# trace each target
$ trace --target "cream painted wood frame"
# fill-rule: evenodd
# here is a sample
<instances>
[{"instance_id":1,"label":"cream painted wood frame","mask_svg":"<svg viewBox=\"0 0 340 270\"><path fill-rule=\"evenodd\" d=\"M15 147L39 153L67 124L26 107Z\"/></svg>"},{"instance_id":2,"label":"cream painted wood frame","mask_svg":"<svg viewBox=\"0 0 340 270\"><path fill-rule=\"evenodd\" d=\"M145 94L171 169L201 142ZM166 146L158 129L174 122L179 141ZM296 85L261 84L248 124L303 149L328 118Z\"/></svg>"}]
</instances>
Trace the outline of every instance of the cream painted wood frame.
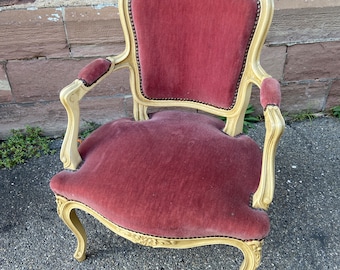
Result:
<instances>
[{"instance_id":1,"label":"cream painted wood frame","mask_svg":"<svg viewBox=\"0 0 340 270\"><path fill-rule=\"evenodd\" d=\"M122 68L130 68L130 85L134 103L134 117L136 121L148 119L147 112L148 107L183 107L192 108L228 118L224 131L231 136L236 136L242 132L243 120L249 101L253 84L260 87L263 80L270 77L260 65L260 55L273 15L273 0L259 0L261 11L256 29L249 50L236 101L232 109L226 110L191 101L157 100L150 100L145 98L140 91L140 81L136 57L135 38L129 15L129 0L119 0L119 11L126 44L125 51L116 56L107 57L112 63L109 71L90 87L86 87L82 81L78 79L63 89L60 94L60 99L67 112L68 118L67 128L60 154L60 158L64 165L65 169L75 170L82 161L77 148L80 113L79 102L87 92L91 90L113 72ZM232 238L222 237L215 237L180 239L172 239L150 236L127 230L114 224L87 206L79 202L69 200L56 195L57 200L58 214L75 235L78 242L78 246L74 256L77 260L81 261L85 259L86 239L85 231L76 214L74 209L80 209L90 214L114 232L132 241L146 246L170 248L188 248L216 244L227 244L238 248L243 252L244 260L240 269L255 269L259 266L261 259L261 248L264 240L244 241ZM253 207L267 210L273 198L275 182L275 156L277 145L284 128L284 120L278 107L270 104L264 111L266 134L264 142L261 178L259 186L253 197Z\"/></svg>"}]
</instances>

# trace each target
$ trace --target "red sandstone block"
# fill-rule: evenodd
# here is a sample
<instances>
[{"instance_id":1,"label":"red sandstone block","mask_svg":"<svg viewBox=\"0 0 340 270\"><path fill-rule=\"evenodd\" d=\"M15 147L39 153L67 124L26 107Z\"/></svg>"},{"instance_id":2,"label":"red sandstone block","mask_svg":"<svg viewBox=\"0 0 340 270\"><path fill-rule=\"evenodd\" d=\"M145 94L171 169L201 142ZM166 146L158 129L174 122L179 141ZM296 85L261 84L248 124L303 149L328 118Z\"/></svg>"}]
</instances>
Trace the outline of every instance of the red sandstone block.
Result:
<instances>
[{"instance_id":1,"label":"red sandstone block","mask_svg":"<svg viewBox=\"0 0 340 270\"><path fill-rule=\"evenodd\" d=\"M9 10L0 12L0 59L4 59L8 60L13 59L33 58L42 57L65 57L69 55L68 47L66 43L66 39L62 17L62 13L59 9L47 8L32 10Z\"/></svg>"},{"instance_id":2,"label":"red sandstone block","mask_svg":"<svg viewBox=\"0 0 340 270\"><path fill-rule=\"evenodd\" d=\"M284 79L287 81L294 81L310 79L333 78L340 77L340 70L339 66L340 60L340 41L336 42L331 42L310 44L298 45L293 46L288 48L287 64L286 62Z\"/></svg>"},{"instance_id":3,"label":"red sandstone block","mask_svg":"<svg viewBox=\"0 0 340 270\"><path fill-rule=\"evenodd\" d=\"M309 82L294 82L285 84L281 86L282 94L282 103L281 105L282 111L293 113L297 113L303 111L316 112L323 111L326 101L330 84L330 81L311 81Z\"/></svg>"},{"instance_id":4,"label":"red sandstone block","mask_svg":"<svg viewBox=\"0 0 340 270\"><path fill-rule=\"evenodd\" d=\"M267 38L266 43L274 45L288 45L308 43L322 42L334 40L338 40L340 33L340 22L339 20L340 6L333 6L335 7L312 8L287 9L279 10L275 10L272 24ZM308 1L296 0L293 2L299 2L304 5L308 2L312 3L314 1ZM330 2L332 0L320 0L320 2ZM287 1L280 1L283 3ZM279 2L278 0L274 2ZM334 2L339 0L334 0Z\"/></svg>"},{"instance_id":5,"label":"red sandstone block","mask_svg":"<svg viewBox=\"0 0 340 270\"><path fill-rule=\"evenodd\" d=\"M85 60L81 61L69 60L59 60L35 60L9 61L7 65L8 75L12 86L12 90L15 101L19 103L26 102L43 101L58 100L59 92L63 87L70 83L76 78L78 70L88 62Z\"/></svg>"},{"instance_id":6,"label":"red sandstone block","mask_svg":"<svg viewBox=\"0 0 340 270\"><path fill-rule=\"evenodd\" d=\"M79 60L71 59L45 59L43 60L13 61L9 61L7 65L8 75L11 83L13 96L16 102L21 103L28 102L45 101L58 100L60 90L77 78L78 72L93 59L83 59ZM126 69L117 72L105 80L95 89L90 92L87 96L106 96L125 95L130 93L129 88L128 70Z\"/></svg>"},{"instance_id":7,"label":"red sandstone block","mask_svg":"<svg viewBox=\"0 0 340 270\"><path fill-rule=\"evenodd\" d=\"M283 72L286 56L286 46L270 47L264 46L262 50L261 57L261 64L265 71L274 78L278 80L282 80L283 76ZM260 103L260 93L258 87L253 87L250 103L254 107L256 116L263 114L263 109Z\"/></svg>"},{"instance_id":8,"label":"red sandstone block","mask_svg":"<svg viewBox=\"0 0 340 270\"><path fill-rule=\"evenodd\" d=\"M67 117L65 109L59 101L53 101L51 102L40 102L29 104L9 104L0 106L0 127L0 139L7 137L10 133L10 129L21 129L28 125L41 127L47 135L54 136L60 136L65 133L67 122ZM90 122L93 121L100 124L103 124L109 121L128 116L125 106L125 97L101 97L99 98L85 99L81 101L81 127L85 126L86 121Z\"/></svg>"},{"instance_id":9,"label":"red sandstone block","mask_svg":"<svg viewBox=\"0 0 340 270\"><path fill-rule=\"evenodd\" d=\"M121 52L124 44L124 38L120 22L117 8L113 7L96 8L92 7L67 7L65 10L65 23L68 35L68 41L70 45L72 56L93 56L112 55Z\"/></svg>"},{"instance_id":10,"label":"red sandstone block","mask_svg":"<svg viewBox=\"0 0 340 270\"><path fill-rule=\"evenodd\" d=\"M280 80L283 78L283 74L284 66L286 58L286 46L271 47L265 46L264 46L262 50L261 57L261 64L265 71L274 78Z\"/></svg>"},{"instance_id":11,"label":"red sandstone block","mask_svg":"<svg viewBox=\"0 0 340 270\"><path fill-rule=\"evenodd\" d=\"M0 7L3 6L18 5L27 3L31 3L35 1L36 0L0 0Z\"/></svg>"},{"instance_id":12,"label":"red sandstone block","mask_svg":"<svg viewBox=\"0 0 340 270\"><path fill-rule=\"evenodd\" d=\"M334 107L335 106L339 106L340 104L340 81L339 79L333 82L331 87L329 93L325 109L328 110Z\"/></svg>"},{"instance_id":13,"label":"red sandstone block","mask_svg":"<svg viewBox=\"0 0 340 270\"><path fill-rule=\"evenodd\" d=\"M124 96L119 97L98 97L86 98L80 102L81 112L81 127L87 122L91 122L91 121L102 124L106 123L110 121L122 118L128 116L126 105L126 101Z\"/></svg>"},{"instance_id":14,"label":"red sandstone block","mask_svg":"<svg viewBox=\"0 0 340 270\"><path fill-rule=\"evenodd\" d=\"M133 100L132 95L127 95L129 96L125 96L124 100L125 104L125 109L127 117L133 118Z\"/></svg>"},{"instance_id":15,"label":"red sandstone block","mask_svg":"<svg viewBox=\"0 0 340 270\"><path fill-rule=\"evenodd\" d=\"M262 50L260 61L261 61L261 65L267 73L278 80L282 80L283 75L283 71L286 57L286 46L270 47L264 46ZM263 109L260 103L260 93L258 87L254 86L252 92L250 103L254 108L255 110L254 114L259 115L263 114Z\"/></svg>"},{"instance_id":16,"label":"red sandstone block","mask_svg":"<svg viewBox=\"0 0 340 270\"><path fill-rule=\"evenodd\" d=\"M75 57L105 57L114 55L118 55L119 53L123 52L125 48L125 44L123 43L115 43L113 44L103 44L97 45L99 44L85 45L76 45L72 46L72 56Z\"/></svg>"},{"instance_id":17,"label":"red sandstone block","mask_svg":"<svg viewBox=\"0 0 340 270\"><path fill-rule=\"evenodd\" d=\"M66 114L61 103L59 102L53 102L51 103L20 104L13 104L15 103L0 106L0 116L1 114L0 123L1 128L0 131L0 139L7 137L10 133L10 129L21 129L28 125L33 126L37 126L42 127L46 130L58 130L60 135L65 126L65 122Z\"/></svg>"},{"instance_id":18,"label":"red sandstone block","mask_svg":"<svg viewBox=\"0 0 340 270\"><path fill-rule=\"evenodd\" d=\"M3 66L0 62L0 103L4 103L12 101L12 97L10 84L9 84L5 70L4 65Z\"/></svg>"},{"instance_id":19,"label":"red sandstone block","mask_svg":"<svg viewBox=\"0 0 340 270\"><path fill-rule=\"evenodd\" d=\"M108 77L104 80L93 90L89 93L88 92L87 96L114 96L119 97L131 95L129 80L129 70L127 69L121 69L119 70L114 72Z\"/></svg>"},{"instance_id":20,"label":"red sandstone block","mask_svg":"<svg viewBox=\"0 0 340 270\"><path fill-rule=\"evenodd\" d=\"M254 115L261 115L263 114L263 110L262 106L260 102L260 92L258 88L253 86L252 93L250 100L250 104L254 107L255 110Z\"/></svg>"}]
</instances>

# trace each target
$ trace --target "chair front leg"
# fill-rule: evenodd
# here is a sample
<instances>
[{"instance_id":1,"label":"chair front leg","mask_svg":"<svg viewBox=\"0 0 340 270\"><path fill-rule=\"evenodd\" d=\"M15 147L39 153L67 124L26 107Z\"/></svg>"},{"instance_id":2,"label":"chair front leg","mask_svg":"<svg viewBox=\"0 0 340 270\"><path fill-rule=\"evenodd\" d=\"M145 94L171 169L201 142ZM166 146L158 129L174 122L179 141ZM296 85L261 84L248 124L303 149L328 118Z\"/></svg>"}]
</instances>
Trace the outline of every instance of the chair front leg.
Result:
<instances>
[{"instance_id":1,"label":"chair front leg","mask_svg":"<svg viewBox=\"0 0 340 270\"><path fill-rule=\"evenodd\" d=\"M253 240L255 241L244 242L245 244L241 247L239 247L241 250L244 256L244 260L241 266L240 265L240 270L254 270L258 268L261 262L262 252L263 240Z\"/></svg>"},{"instance_id":2,"label":"chair front leg","mask_svg":"<svg viewBox=\"0 0 340 270\"><path fill-rule=\"evenodd\" d=\"M62 197L56 195L56 198L58 215L74 234L77 240L77 247L73 257L80 262L86 259L86 248L87 238L85 230L78 217L76 213L75 208L72 202Z\"/></svg>"}]
</instances>

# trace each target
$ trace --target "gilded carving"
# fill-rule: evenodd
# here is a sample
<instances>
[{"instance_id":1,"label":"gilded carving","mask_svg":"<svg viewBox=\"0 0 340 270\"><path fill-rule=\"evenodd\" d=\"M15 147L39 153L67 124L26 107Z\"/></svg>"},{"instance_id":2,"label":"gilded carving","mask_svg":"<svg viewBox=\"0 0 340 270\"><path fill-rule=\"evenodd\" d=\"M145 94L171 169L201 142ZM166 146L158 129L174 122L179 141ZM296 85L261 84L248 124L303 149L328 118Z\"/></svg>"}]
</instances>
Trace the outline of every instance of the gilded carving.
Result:
<instances>
[{"instance_id":1,"label":"gilded carving","mask_svg":"<svg viewBox=\"0 0 340 270\"><path fill-rule=\"evenodd\" d=\"M252 241L247 243L250 248L251 248L255 257L255 263L256 267L260 266L261 258L262 251L263 241Z\"/></svg>"},{"instance_id":2,"label":"gilded carving","mask_svg":"<svg viewBox=\"0 0 340 270\"><path fill-rule=\"evenodd\" d=\"M116 232L131 240L132 242L140 244L145 246L156 247L162 246L166 247L167 246L176 245L177 241L168 239L164 239L155 237L132 232L122 228L116 227Z\"/></svg>"},{"instance_id":3,"label":"gilded carving","mask_svg":"<svg viewBox=\"0 0 340 270\"><path fill-rule=\"evenodd\" d=\"M63 205L64 204L64 200L60 197L56 197L57 211L57 212L59 216L60 217L61 217Z\"/></svg>"},{"instance_id":4,"label":"gilded carving","mask_svg":"<svg viewBox=\"0 0 340 270\"><path fill-rule=\"evenodd\" d=\"M130 235L136 243L138 243L145 246L149 246L153 247L158 246L164 246L173 245L177 242L169 240L161 240L150 236L134 234L132 232Z\"/></svg>"}]
</instances>

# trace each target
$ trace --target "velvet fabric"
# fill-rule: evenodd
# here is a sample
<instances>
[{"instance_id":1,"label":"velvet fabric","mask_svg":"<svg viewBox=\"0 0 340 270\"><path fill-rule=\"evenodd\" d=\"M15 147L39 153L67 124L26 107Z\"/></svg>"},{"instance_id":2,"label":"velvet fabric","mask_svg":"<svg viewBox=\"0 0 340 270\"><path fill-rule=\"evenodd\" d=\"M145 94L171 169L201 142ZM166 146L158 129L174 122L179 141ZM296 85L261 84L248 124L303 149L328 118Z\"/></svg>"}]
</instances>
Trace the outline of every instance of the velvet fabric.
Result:
<instances>
[{"instance_id":1,"label":"velvet fabric","mask_svg":"<svg viewBox=\"0 0 340 270\"><path fill-rule=\"evenodd\" d=\"M132 19L136 34L142 82L142 92L148 99L176 99L193 100L224 108L229 108L233 105L247 50L257 17L257 0L249 0L208 1L204 0L177 0L171 1L149 0L131 0Z\"/></svg>"},{"instance_id":2,"label":"velvet fabric","mask_svg":"<svg viewBox=\"0 0 340 270\"><path fill-rule=\"evenodd\" d=\"M82 80L86 86L90 86L94 83L103 75L108 71L111 65L111 63L108 59L99 58L94 60L83 68L79 73L78 75L78 79Z\"/></svg>"},{"instance_id":3,"label":"velvet fabric","mask_svg":"<svg viewBox=\"0 0 340 270\"><path fill-rule=\"evenodd\" d=\"M272 78L267 78L263 80L263 81L260 88L260 101L263 108L267 108L267 105L273 105L280 106L281 98L280 84L279 83L276 79Z\"/></svg>"},{"instance_id":4,"label":"velvet fabric","mask_svg":"<svg viewBox=\"0 0 340 270\"><path fill-rule=\"evenodd\" d=\"M82 202L116 224L131 230L155 236L180 238L212 236L227 236L245 240L265 238L269 231L269 220L266 212L251 208L251 196L256 190L259 182L261 166L261 151L255 142L247 136L230 137L221 131L224 122L214 117L196 113L173 111L164 111L154 114L150 120L137 122L130 119L121 119L102 126L80 145L79 150L84 161L81 167L76 172L63 171L53 177L50 184L52 191L68 199Z\"/></svg>"}]
</instances>

